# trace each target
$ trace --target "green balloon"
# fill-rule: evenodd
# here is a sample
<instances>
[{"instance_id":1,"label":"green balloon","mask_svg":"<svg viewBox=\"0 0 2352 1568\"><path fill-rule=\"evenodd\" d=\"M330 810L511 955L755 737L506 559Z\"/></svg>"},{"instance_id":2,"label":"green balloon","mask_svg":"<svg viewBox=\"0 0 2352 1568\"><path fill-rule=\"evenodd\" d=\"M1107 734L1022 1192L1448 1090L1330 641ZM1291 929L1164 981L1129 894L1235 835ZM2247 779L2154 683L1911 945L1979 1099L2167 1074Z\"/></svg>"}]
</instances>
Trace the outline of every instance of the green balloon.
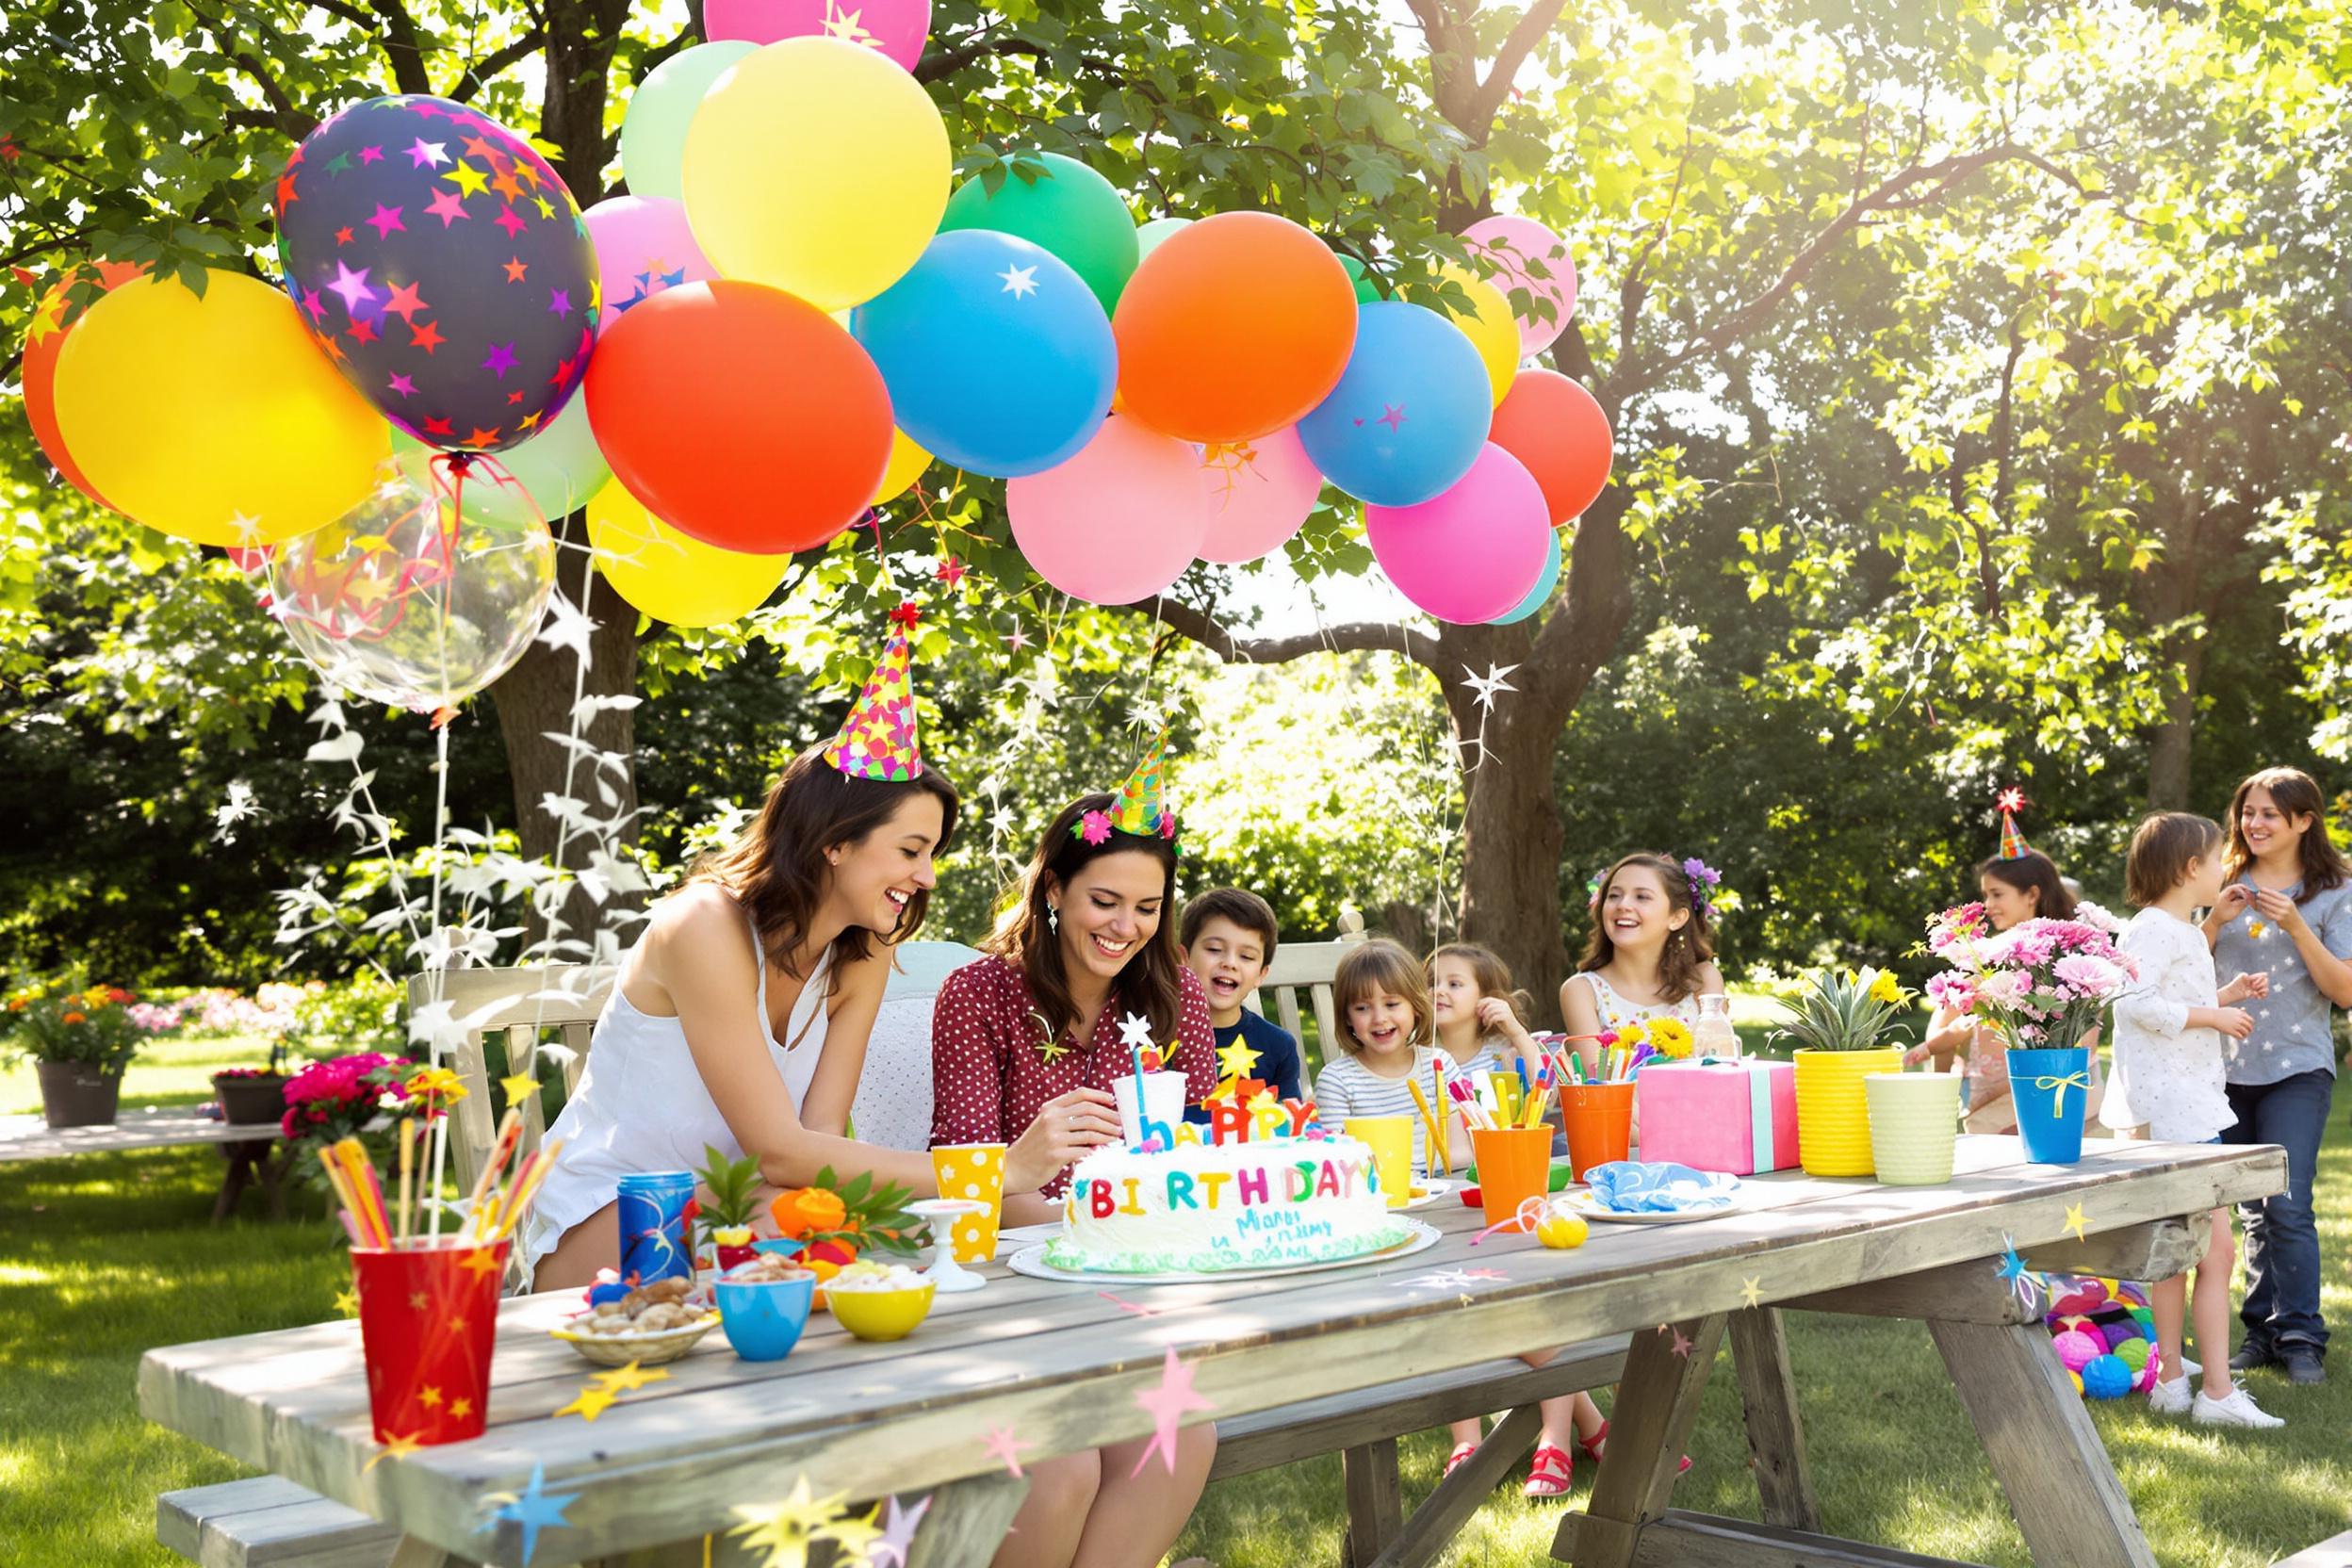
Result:
<instances>
[{"instance_id":1,"label":"green balloon","mask_svg":"<svg viewBox=\"0 0 2352 1568\"><path fill-rule=\"evenodd\" d=\"M1346 253L1336 253L1343 269L1351 280L1357 300L1361 302L1375 302L1381 297L1378 286L1368 274L1364 265L1353 255Z\"/></svg>"},{"instance_id":2,"label":"green balloon","mask_svg":"<svg viewBox=\"0 0 2352 1568\"><path fill-rule=\"evenodd\" d=\"M619 139L619 153L629 194L682 200L682 158L687 129L704 95L717 77L759 46L745 41L724 41L690 46L656 67L630 95Z\"/></svg>"},{"instance_id":3,"label":"green balloon","mask_svg":"<svg viewBox=\"0 0 2352 1568\"><path fill-rule=\"evenodd\" d=\"M992 194L976 175L958 188L948 202L939 230L983 229L1012 234L1040 246L1070 266L1087 285L1109 315L1139 260L1135 224L1122 196L1102 176L1078 160L1051 153L1042 155L1047 172L1032 181L1010 170Z\"/></svg>"}]
</instances>

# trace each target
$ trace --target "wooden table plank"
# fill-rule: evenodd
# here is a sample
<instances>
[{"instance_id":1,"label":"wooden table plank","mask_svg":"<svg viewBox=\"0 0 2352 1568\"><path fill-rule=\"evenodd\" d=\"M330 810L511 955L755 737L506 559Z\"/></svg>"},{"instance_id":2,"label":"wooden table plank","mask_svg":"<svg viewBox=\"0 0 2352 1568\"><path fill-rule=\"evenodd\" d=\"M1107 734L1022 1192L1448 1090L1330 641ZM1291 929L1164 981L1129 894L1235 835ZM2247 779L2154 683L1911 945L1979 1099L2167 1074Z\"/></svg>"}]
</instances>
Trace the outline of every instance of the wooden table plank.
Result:
<instances>
[{"instance_id":1,"label":"wooden table plank","mask_svg":"<svg viewBox=\"0 0 2352 1568\"><path fill-rule=\"evenodd\" d=\"M591 1424L547 1414L588 1373L514 1339L563 1303L549 1297L515 1302L496 1368L492 1430L482 1440L385 1461L372 1468L352 1325L335 1325L152 1352L140 1367L140 1403L152 1418L461 1552L482 1551L480 1493L516 1489L544 1462L548 1492L574 1492L564 1542L612 1551L686 1538L727 1523L729 1505L782 1491L802 1471L819 1493L906 1493L994 1471L980 1434L1011 1424L1033 1460L1143 1434L1150 1425L1132 1396L1156 1384L1165 1348L1184 1352L1200 1391L1232 1414L1457 1368L1504 1352L1541 1348L1736 1309L1751 1284L1765 1302L1955 1263L2059 1239L2076 1203L2096 1233L2279 1189L2284 1161L2277 1150L2126 1144L2097 1148L2076 1168L2024 1167L2012 1139L1963 1139L1965 1175L1947 1187L1905 1188L1775 1175L1749 1184L1776 1204L1686 1226L1605 1227L1578 1252L1549 1252L1513 1235L1469 1247L1474 1215L1438 1214L1446 1240L1415 1259L1277 1281L1111 1289L1152 1312L1136 1316L1087 1286L1001 1279L904 1343L857 1348L815 1331L789 1361L760 1369L735 1363L720 1340ZM1429 1282L1463 1266L1499 1277Z\"/></svg>"},{"instance_id":2,"label":"wooden table plank","mask_svg":"<svg viewBox=\"0 0 2352 1568\"><path fill-rule=\"evenodd\" d=\"M186 1145L271 1141L278 1136L277 1127L268 1124L229 1124L174 1109L123 1113L113 1125L48 1129L39 1116L0 1116L0 1163Z\"/></svg>"}]
</instances>

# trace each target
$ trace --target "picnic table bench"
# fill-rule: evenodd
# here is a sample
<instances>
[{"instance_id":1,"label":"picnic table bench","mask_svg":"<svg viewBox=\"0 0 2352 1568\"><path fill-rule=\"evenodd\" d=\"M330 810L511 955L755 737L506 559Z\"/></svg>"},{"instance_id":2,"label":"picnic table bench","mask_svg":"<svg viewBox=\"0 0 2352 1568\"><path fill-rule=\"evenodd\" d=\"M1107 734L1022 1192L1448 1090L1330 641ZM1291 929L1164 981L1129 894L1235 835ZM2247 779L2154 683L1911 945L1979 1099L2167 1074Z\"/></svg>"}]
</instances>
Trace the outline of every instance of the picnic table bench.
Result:
<instances>
[{"instance_id":1,"label":"picnic table bench","mask_svg":"<svg viewBox=\"0 0 2352 1568\"><path fill-rule=\"evenodd\" d=\"M258 1184L270 1201L273 1217L285 1217L283 1183L286 1170L286 1157L274 1148L279 1133L273 1125L259 1123L232 1124L174 1109L152 1109L123 1113L110 1125L49 1128L39 1115L0 1116L0 1163L197 1144L219 1145L228 1168L212 1215L216 1224L225 1218L247 1184Z\"/></svg>"},{"instance_id":2,"label":"picnic table bench","mask_svg":"<svg viewBox=\"0 0 2352 1568\"><path fill-rule=\"evenodd\" d=\"M139 1398L148 1417L400 1531L398 1568L523 1563L519 1527L495 1520L486 1496L540 1486L563 1516L541 1530L533 1565L607 1559L654 1565L734 1561L735 1506L781 1499L803 1478L816 1496L932 1498L911 1565L986 1563L1026 1490L984 1446L987 1433L1010 1429L1026 1462L1137 1437L1152 1426L1134 1396L1158 1386L1165 1351L1175 1348L1221 1427L1220 1476L1339 1447L1345 1456L1351 1556L1366 1568L1431 1561L1534 1435L1534 1411L1521 1409L1408 1520L1395 1480L1395 1435L1528 1397L1495 1354L1568 1344L1549 1393L1622 1379L1609 1446L1587 1511L1563 1517L1553 1554L1578 1566L1934 1563L1825 1535L1809 1478L1780 1312L1789 1308L1924 1319L2036 1560L2047 1568L2155 1568L2130 1505L2038 1318L1995 1266L2013 1243L2034 1266L2150 1279L2177 1271L2197 1246L2186 1216L2282 1189L2285 1156L2276 1148L2107 1143L2072 1167L2029 1166L2014 1137L1967 1136L1951 1184L1912 1189L1783 1173L1750 1181L1746 1208L1689 1225L1600 1226L1585 1248L1560 1253L1510 1234L1473 1244L1480 1217L1458 1206L1420 1211L1443 1234L1421 1254L1282 1279L1100 1288L1012 1276L995 1264L988 1290L943 1299L917 1336L894 1345L860 1345L821 1316L784 1363L742 1364L718 1334L592 1423L563 1414L590 1370L543 1330L577 1308L569 1294L517 1298L502 1307L487 1434L473 1442L394 1454L372 1442L356 1324L340 1322L150 1351L139 1368ZM1726 1337L1732 1345L1766 1523L1760 1526L1671 1510L1671 1494L1705 1383Z\"/></svg>"}]
</instances>

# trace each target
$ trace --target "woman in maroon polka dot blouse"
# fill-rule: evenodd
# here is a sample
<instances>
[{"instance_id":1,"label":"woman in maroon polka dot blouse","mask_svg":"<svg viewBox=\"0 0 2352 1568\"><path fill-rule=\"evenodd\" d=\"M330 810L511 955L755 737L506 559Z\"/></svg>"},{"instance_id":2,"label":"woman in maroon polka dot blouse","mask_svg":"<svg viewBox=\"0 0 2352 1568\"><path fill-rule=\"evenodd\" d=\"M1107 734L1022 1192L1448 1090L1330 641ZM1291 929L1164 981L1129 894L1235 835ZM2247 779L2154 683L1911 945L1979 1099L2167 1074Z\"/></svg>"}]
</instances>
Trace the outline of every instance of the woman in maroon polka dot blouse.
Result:
<instances>
[{"instance_id":1,"label":"woman in maroon polka dot blouse","mask_svg":"<svg viewBox=\"0 0 2352 1568\"><path fill-rule=\"evenodd\" d=\"M1214 1031L1201 984L1178 959L1174 936L1174 845L1166 836L1086 829L1106 820L1114 797L1096 793L1071 802L1048 827L1012 904L983 945L989 956L950 974L935 1002L933 1146L1006 1141L1051 1127L1050 1144L1076 1157L1120 1135L1110 1083L1134 1070L1119 1024L1131 1013L1148 1020L1152 1037L1187 1079L1187 1102L1198 1103L1216 1086ZM1215 1428L1205 1425L1182 1429L1173 1474L1157 1462L1137 1468L1144 1440L1031 1465L1031 1489L997 1564L1061 1568L1072 1563L1157 1565L1200 1497L1215 1450ZM1004 1197L1004 1222L1009 1226L1057 1218L1066 1168L1036 1194Z\"/></svg>"}]
</instances>

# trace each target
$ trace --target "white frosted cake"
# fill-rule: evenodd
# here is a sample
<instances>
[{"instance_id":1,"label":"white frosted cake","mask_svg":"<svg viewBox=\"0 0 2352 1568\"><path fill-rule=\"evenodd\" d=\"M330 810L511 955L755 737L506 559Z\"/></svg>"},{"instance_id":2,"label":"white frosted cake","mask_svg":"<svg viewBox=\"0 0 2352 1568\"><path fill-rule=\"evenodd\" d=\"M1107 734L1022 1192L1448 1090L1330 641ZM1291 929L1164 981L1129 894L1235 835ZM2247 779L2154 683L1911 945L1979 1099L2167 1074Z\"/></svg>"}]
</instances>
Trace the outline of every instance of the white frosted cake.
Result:
<instances>
[{"instance_id":1,"label":"white frosted cake","mask_svg":"<svg viewBox=\"0 0 2352 1568\"><path fill-rule=\"evenodd\" d=\"M1168 1152L1115 1148L1101 1150L1077 1164L1067 1194L1063 1232L1047 1249L1046 1261L1060 1268L1121 1273L1200 1272L1281 1267L1357 1256L1401 1243L1413 1233L1385 1203L1371 1149L1358 1139L1277 1138L1215 1145L1182 1143Z\"/></svg>"}]
</instances>

